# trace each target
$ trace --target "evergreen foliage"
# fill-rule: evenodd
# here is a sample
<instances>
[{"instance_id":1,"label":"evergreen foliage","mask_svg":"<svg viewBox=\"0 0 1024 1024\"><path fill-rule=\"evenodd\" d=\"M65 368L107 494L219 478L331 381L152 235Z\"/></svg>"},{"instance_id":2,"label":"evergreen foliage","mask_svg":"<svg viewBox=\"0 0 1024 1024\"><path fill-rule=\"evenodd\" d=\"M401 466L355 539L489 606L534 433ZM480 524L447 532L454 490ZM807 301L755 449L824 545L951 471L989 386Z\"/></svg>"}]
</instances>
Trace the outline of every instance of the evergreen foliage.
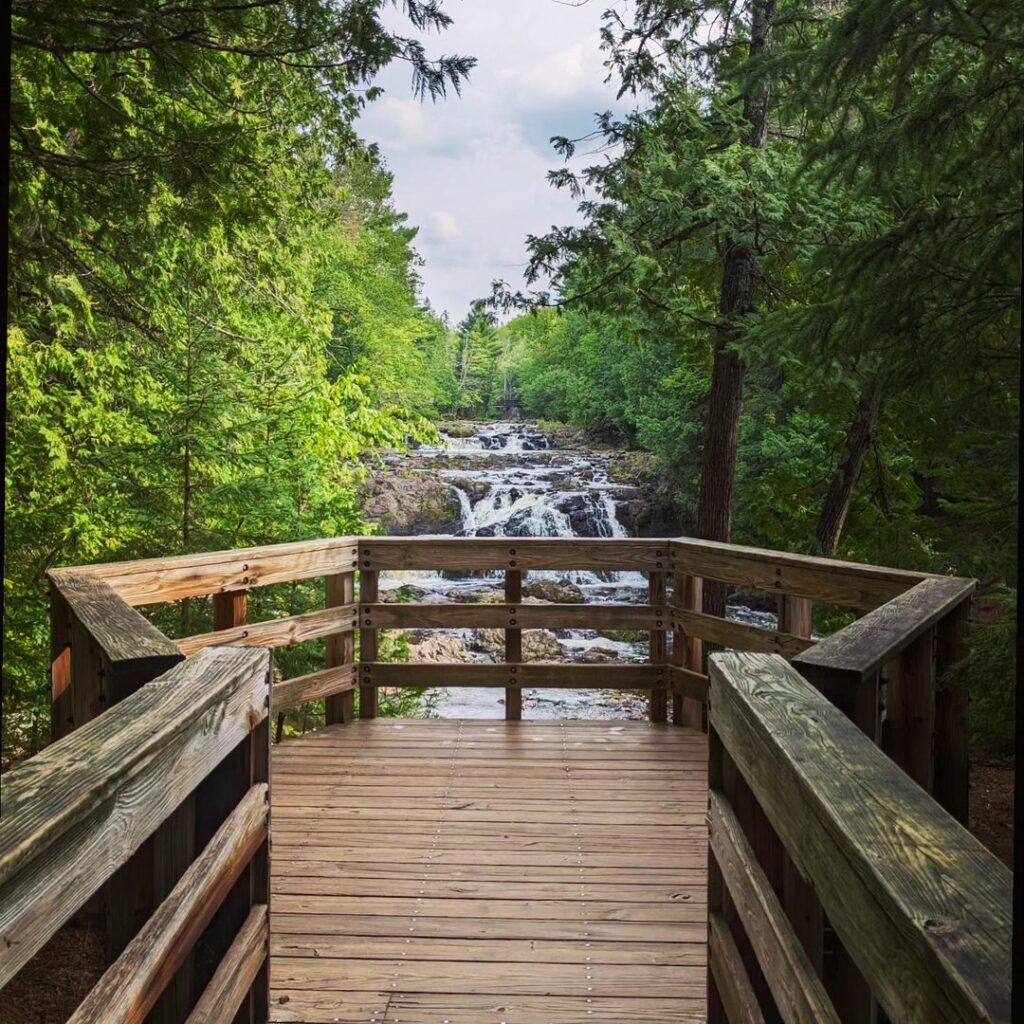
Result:
<instances>
[{"instance_id":1,"label":"evergreen foliage","mask_svg":"<svg viewBox=\"0 0 1024 1024\"><path fill-rule=\"evenodd\" d=\"M445 328L420 304L412 230L390 204L390 177L375 154L359 142L351 124L378 70L393 60L408 61L416 90L431 98L460 87L473 62L461 57L429 58L419 43L383 27L384 0L270 0L256 4L94 4L86 0L36 0L14 4L5 553L4 719L8 751L36 747L48 734L46 571L51 565L171 554L344 533L361 528L354 483L366 452L432 433L427 418L447 402ZM434 0L406 0L401 6L414 29L445 27L449 19ZM204 612L186 601L175 626L187 632ZM295 611L317 596L300 587L283 600ZM269 614L283 599L268 594L260 597Z\"/></svg>"}]
</instances>

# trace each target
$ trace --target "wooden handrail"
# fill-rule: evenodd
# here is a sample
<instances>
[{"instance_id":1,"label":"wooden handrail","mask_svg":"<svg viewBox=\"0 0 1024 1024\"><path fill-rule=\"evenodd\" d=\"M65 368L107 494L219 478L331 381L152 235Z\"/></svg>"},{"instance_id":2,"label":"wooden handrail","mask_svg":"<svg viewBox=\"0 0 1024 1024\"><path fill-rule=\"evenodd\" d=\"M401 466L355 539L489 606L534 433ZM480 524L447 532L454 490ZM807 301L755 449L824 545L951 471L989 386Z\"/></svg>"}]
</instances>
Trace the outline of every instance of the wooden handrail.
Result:
<instances>
[{"instance_id":1,"label":"wooden handrail","mask_svg":"<svg viewBox=\"0 0 1024 1024\"><path fill-rule=\"evenodd\" d=\"M974 594L977 584L976 580L954 577L929 577L837 632L825 638L797 656L794 661L804 675L841 672L848 675L866 679L902 653L915 640Z\"/></svg>"},{"instance_id":2,"label":"wooden handrail","mask_svg":"<svg viewBox=\"0 0 1024 1024\"><path fill-rule=\"evenodd\" d=\"M357 537L338 537L265 546L77 567L76 571L100 577L127 603L134 606L247 589L356 569Z\"/></svg>"},{"instance_id":3,"label":"wooden handrail","mask_svg":"<svg viewBox=\"0 0 1024 1024\"><path fill-rule=\"evenodd\" d=\"M966 814L965 694L936 685L944 668L962 655L965 616L974 582L683 538L341 538L51 571L55 731L78 729L5 778L0 871L0 986L30 958L76 908L106 884L108 916L120 914L121 948L145 924L78 1015L94 1021L116 1000L122 1020L181 1020L195 1003L194 1023L231 1019L240 999L265 1020L269 849L266 831L246 830L240 853L224 839L269 778L269 712L326 697L328 724L350 721L357 688L362 717L375 716L379 687L489 686L505 688L507 718L520 717L523 688L614 687L648 691L652 721L665 721L671 693L674 723L700 729L710 693L712 859L709 880L711 982L744 1019L831 1020L824 991L850 1021L866 1020L859 968L886 1010L912 1005L924 1019L1000 1020L1006 874L913 783L914 778L960 818ZM407 664L380 661L379 630L389 628L494 628L506 631L503 663ZM591 664L523 662L523 629L643 629L650 637L648 662ZM505 600L496 604L390 603L380 600L380 573L404 568L505 573ZM647 603L598 605L522 601L524 577L533 570L646 573ZM709 616L700 608L704 577L778 595L778 630ZM248 589L323 576L327 607L264 622L246 622ZM132 606L200 597L213 597L214 630L175 642L163 636ZM322 638L328 640L324 670L271 685L268 650ZM816 644L810 637L812 600L869 611L845 630ZM929 925L954 905L942 888L951 884L970 898L956 923L972 940L956 944ZM834 991L822 977L825 915L841 939L830 960L848 987ZM703 642L758 653L714 655L712 680L703 671ZM146 909L128 905L140 880L160 880ZM882 975L895 962L902 981L899 991ZM201 965L191 952L203 930Z\"/></svg>"},{"instance_id":4,"label":"wooden handrail","mask_svg":"<svg viewBox=\"0 0 1024 1024\"><path fill-rule=\"evenodd\" d=\"M380 628L498 628L506 632L506 664L522 664L522 630L547 628L642 629L650 634L655 660L675 662L674 679L685 687L674 686L673 721L701 726L702 643L779 654L791 659L870 733L880 729L878 680L849 685L855 674L868 675L929 625L926 620L968 598L972 582L816 557L690 539L551 538L343 537L263 547L85 567L50 573L58 596L74 585L76 602L96 597L94 621L100 637L111 631L125 637L130 617L142 641L120 641L140 659L146 646L191 655L205 647L227 643L280 647L328 636L326 670L277 684L278 708L325 697L329 700L328 721L347 721L352 717L354 632L360 631L360 662L375 665ZM244 614L221 619L216 630L170 643L126 605L210 595L244 601L246 588L319 576L328 579L328 608L258 623L246 623ZM673 576L677 584L665 604L627 605L566 605L508 600L521 595L524 572L535 570L646 571L651 582ZM379 572L408 569L505 572L509 589L505 603L490 605L391 604L378 601ZM752 587L780 596L780 629L773 630L707 615L699 608L703 577ZM105 696L71 684L68 661L58 646L54 659L54 716L76 725L103 710ZM436 666L406 670L370 669L358 676L361 715L375 714L377 685L437 685ZM840 633L816 644L809 638L812 599L874 610ZM947 804L962 803L966 753L947 749L943 763L955 765L945 785L954 793ZM964 730L941 716L962 715L962 700L947 700L937 720L948 747ZM506 686L506 716L519 717L521 701L519 686ZM497 685L505 670L477 673L483 685ZM452 669L450 685L459 685L467 669ZM670 629L674 638L673 650L658 653ZM660 696L651 703L653 717L664 718ZM87 706L72 713L73 697ZM665 586L650 593L669 597Z\"/></svg>"},{"instance_id":5,"label":"wooden handrail","mask_svg":"<svg viewBox=\"0 0 1024 1024\"><path fill-rule=\"evenodd\" d=\"M269 926L268 907L263 903L253 907L207 987L189 1016L185 1024L232 1024L246 994L252 987L260 971L265 969L269 942Z\"/></svg>"},{"instance_id":6,"label":"wooden handrail","mask_svg":"<svg viewBox=\"0 0 1024 1024\"><path fill-rule=\"evenodd\" d=\"M950 1022L1009 1021L1012 876L1008 870L783 659L769 655L726 653L711 657L711 760L713 881L750 886L752 872L725 855L714 834L724 829L736 834L733 812L755 800L772 832L761 837L755 815L741 823L745 839L779 871L772 844L779 842L816 895L845 950L890 1018ZM772 988L797 981L776 955L776 948L757 959ZM759 936L734 934L734 938L758 952ZM843 1019L862 1019L846 1003ZM838 1007L843 993L829 992Z\"/></svg>"},{"instance_id":7,"label":"wooden handrail","mask_svg":"<svg viewBox=\"0 0 1024 1024\"><path fill-rule=\"evenodd\" d=\"M75 911L87 901L211 772L268 714L270 659L268 651L221 648L208 650L180 664L77 731L50 746L5 776L2 797L3 824L0 840L0 987L7 982Z\"/></svg>"},{"instance_id":8,"label":"wooden handrail","mask_svg":"<svg viewBox=\"0 0 1024 1024\"><path fill-rule=\"evenodd\" d=\"M357 605L350 604L254 623L249 623L231 628L188 637L177 641L178 648L188 657L206 647L230 645L259 646L274 648L287 647L310 640L356 629Z\"/></svg>"}]
</instances>

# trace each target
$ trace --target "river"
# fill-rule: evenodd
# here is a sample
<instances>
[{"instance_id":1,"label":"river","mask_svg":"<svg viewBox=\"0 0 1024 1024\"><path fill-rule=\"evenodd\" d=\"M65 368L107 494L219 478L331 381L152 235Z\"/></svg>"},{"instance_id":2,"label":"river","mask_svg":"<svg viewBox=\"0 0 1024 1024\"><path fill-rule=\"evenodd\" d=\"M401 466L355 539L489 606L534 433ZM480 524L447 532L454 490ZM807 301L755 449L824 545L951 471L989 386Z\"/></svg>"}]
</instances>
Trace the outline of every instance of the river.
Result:
<instances>
[{"instance_id":1,"label":"river","mask_svg":"<svg viewBox=\"0 0 1024 1024\"><path fill-rule=\"evenodd\" d=\"M610 450L559 448L551 433L528 423L491 422L458 431L464 436L442 435L442 444L390 457L389 464L405 476L423 474L443 482L458 499L459 528L446 535L488 537L630 537L624 521L638 488L609 479ZM644 662L648 652L644 633L572 629L523 631L524 657L528 660L593 662ZM525 575L523 598L537 600L644 603L647 587L645 575L636 572L536 571ZM443 603L460 601L497 602L503 600L503 573L382 572L380 583L382 599ZM647 701L639 695L606 690L528 689L523 692L524 718L644 718ZM409 631L410 660L495 662L503 660L503 634L497 630ZM502 718L504 689L461 687L430 692L422 713L445 718ZM740 607L730 608L730 616L773 627L774 616Z\"/></svg>"}]
</instances>

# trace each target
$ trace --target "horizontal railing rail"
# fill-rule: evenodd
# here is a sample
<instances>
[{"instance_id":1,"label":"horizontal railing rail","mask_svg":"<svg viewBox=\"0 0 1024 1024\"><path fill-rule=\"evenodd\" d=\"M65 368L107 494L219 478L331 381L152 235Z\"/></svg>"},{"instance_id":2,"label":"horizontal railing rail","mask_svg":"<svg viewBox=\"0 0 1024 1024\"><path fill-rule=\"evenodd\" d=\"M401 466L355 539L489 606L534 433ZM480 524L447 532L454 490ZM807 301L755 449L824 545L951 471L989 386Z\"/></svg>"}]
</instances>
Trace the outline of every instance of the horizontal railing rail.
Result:
<instances>
[{"instance_id":1,"label":"horizontal railing rail","mask_svg":"<svg viewBox=\"0 0 1024 1024\"><path fill-rule=\"evenodd\" d=\"M101 654L74 674L65 648L55 639L53 690L55 736L102 711L119 662L101 653L113 645L126 664L150 668L148 654L165 659L163 667L209 646L233 644L279 648L324 638L328 644L325 669L276 683L274 704L278 711L326 697L328 724L351 720L357 688L361 716L376 715L379 687L431 686L447 673L450 685L505 686L506 718L521 717L523 686L546 686L552 674L523 662L522 630L575 628L644 630L650 641L649 665L565 666L564 685L640 688L649 691L651 719L667 721L670 698L675 723L702 727L706 686L703 645L780 654L806 667L806 673L847 673L850 652L886 645L899 655L881 623L900 620L902 609L921 606L907 597L925 590L965 601L972 583L913 572L690 539L345 537L245 549L53 571L55 637L59 635L62 615L83 630L77 654L93 644ZM493 629L505 630L505 659L500 664L393 666L378 659L380 629ZM422 569L505 574L505 601L485 605L381 602L379 573ZM531 571L640 572L648 576L648 604L565 604L523 600L524 582ZM700 605L704 578L772 594L779 606L777 630L706 614ZM256 623L248 622L246 595L254 588L317 578L327 579L325 608ZM134 610L134 606L195 598L213 597L214 630L170 642ZM869 612L852 628L862 643L831 638L823 646L810 638L814 599ZM134 685L147 674L124 672Z\"/></svg>"},{"instance_id":2,"label":"horizontal railing rail","mask_svg":"<svg viewBox=\"0 0 1024 1024\"><path fill-rule=\"evenodd\" d=\"M142 1021L154 1010L154 1020L183 1020L196 992L209 991L204 1000L235 1000L231 1015L245 1002L253 1019L266 1020L269 874L269 717L270 655L264 651L217 647L179 664L7 774L3 784L0 853L0 987L6 985L70 918L97 896L104 900L108 916L119 920L121 948L110 948L111 966L71 1018L76 1024ZM222 961L244 963L246 984L232 977L229 998L226 980L216 969Z\"/></svg>"},{"instance_id":3,"label":"horizontal railing rail","mask_svg":"<svg viewBox=\"0 0 1024 1024\"><path fill-rule=\"evenodd\" d=\"M1011 873L827 699L778 656L730 653L712 656L709 729L710 834L709 909L709 1023L772 1020L858 1023L876 1020L875 1002L891 1020L942 1022L1010 1021Z\"/></svg>"}]
</instances>

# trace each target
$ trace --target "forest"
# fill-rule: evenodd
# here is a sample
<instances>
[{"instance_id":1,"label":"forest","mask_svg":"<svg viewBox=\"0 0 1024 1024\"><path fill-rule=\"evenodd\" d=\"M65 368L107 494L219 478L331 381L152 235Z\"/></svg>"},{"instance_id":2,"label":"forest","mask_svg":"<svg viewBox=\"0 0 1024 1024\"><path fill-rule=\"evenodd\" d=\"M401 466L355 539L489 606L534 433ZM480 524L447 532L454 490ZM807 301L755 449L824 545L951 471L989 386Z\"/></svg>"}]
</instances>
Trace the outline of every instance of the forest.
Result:
<instances>
[{"instance_id":1,"label":"forest","mask_svg":"<svg viewBox=\"0 0 1024 1024\"><path fill-rule=\"evenodd\" d=\"M591 136L554 138L550 184L578 202L577 222L527 238L527 279L493 282L456 325L437 315L422 293L415 228L395 204L387 161L360 137L359 112L376 100L375 76L391 62L404 63L423 102L443 103L472 86L473 55L435 55L456 8L431 0L284 0L94 5L90 0L15 0L13 19L4 617L4 758L46 743L49 711L46 569L55 566L246 546L365 530L357 483L383 450L431 440L448 418L500 418L515 406L530 420L574 424L619 445L653 453L691 535L966 576L982 581L970 672L976 734L994 752L1010 747L1016 553L1024 30L1010 0L749 0L639 0L606 13L601 39L609 76L632 108L624 117L597 113ZM558 163L582 150L596 154L586 167ZM312 607L312 591L272 599ZM708 610L720 609L725 595L708 588Z\"/></svg>"}]
</instances>

